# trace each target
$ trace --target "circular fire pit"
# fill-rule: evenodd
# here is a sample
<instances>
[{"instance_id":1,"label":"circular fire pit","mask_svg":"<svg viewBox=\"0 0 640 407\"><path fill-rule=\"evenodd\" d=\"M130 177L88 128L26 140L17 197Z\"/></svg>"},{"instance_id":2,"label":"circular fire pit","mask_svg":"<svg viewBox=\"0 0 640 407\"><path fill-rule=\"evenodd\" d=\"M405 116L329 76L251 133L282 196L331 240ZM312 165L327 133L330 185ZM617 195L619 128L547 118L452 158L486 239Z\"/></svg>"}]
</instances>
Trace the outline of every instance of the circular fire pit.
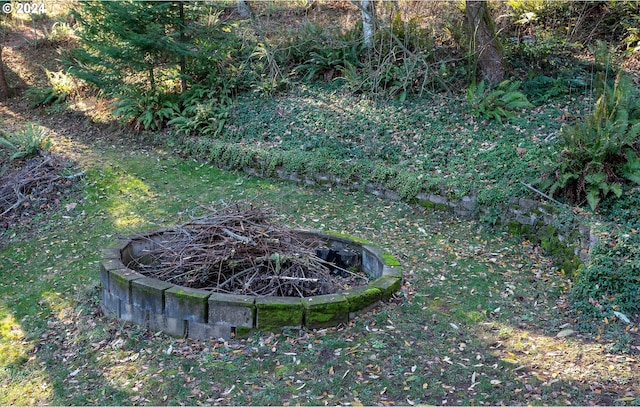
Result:
<instances>
[{"instance_id":1,"label":"circular fire pit","mask_svg":"<svg viewBox=\"0 0 640 407\"><path fill-rule=\"evenodd\" d=\"M115 247L103 250L104 259L99 267L102 286L102 297L101 306L105 314L126 321L134 322L154 331L162 331L175 336L203 339L245 336L254 330L273 331L288 327L313 329L333 326L347 322L360 311L367 309L381 300L387 299L401 287L402 273L399 262L392 256L383 252L372 244L353 237L310 230L297 230L296 233L323 241L323 251L331 253L349 253L351 264L357 264L359 271L368 276L368 284L342 290L329 294L305 297L277 296L260 296L217 292L211 289L191 288L147 276L130 265L144 263L145 254L158 248L172 229L164 229L132 236L121 240Z\"/></svg>"}]
</instances>

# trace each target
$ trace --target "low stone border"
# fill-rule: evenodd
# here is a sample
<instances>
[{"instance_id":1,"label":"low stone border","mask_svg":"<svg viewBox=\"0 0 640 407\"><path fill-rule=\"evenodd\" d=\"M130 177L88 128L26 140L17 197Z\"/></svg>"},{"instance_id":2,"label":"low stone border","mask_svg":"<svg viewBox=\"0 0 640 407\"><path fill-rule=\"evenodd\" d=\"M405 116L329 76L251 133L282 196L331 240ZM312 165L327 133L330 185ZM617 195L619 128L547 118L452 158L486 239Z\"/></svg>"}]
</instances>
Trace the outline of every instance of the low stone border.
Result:
<instances>
[{"instance_id":1,"label":"low stone border","mask_svg":"<svg viewBox=\"0 0 640 407\"><path fill-rule=\"evenodd\" d=\"M103 260L100 265L100 276L102 287L101 307L105 315L139 324L153 331L162 331L174 336L204 339L244 336L254 330L271 331L288 327L313 329L333 326L347 322L360 312L389 297L401 288L402 272L400 264L395 258L369 243L359 239L307 230L301 232L319 237L334 247L348 247L359 252L362 259L362 269L370 278L370 284L332 294L305 298L283 297L259 297L218 293L179 286L143 275L126 267L136 253L149 248L155 235L160 237L164 229L145 234L135 235L120 241L116 247L103 250Z\"/></svg>"},{"instance_id":2,"label":"low stone border","mask_svg":"<svg viewBox=\"0 0 640 407\"><path fill-rule=\"evenodd\" d=\"M417 174L400 173L402 170L392 169L387 172L381 171L385 176L376 175L373 182L363 178L354 167L349 171L343 170L356 164L345 162L329 161L318 168L311 168L309 162L302 160L298 163L288 163L285 157L287 153L276 150L266 150L226 143L221 141L204 138L197 138L179 146L188 154L196 158L206 160L220 168L238 170L254 176L277 178L304 185L330 187L335 186L351 190L363 190L379 197L391 200L403 200L426 208L449 211L458 216L471 219L489 216L490 209L478 202L477 191L472 191L461 197L451 193L446 185L433 185L417 179ZM590 251L599 241L591 224L587 221L576 218L567 223L561 209L553 205L535 200L513 196L492 211L499 212L496 222L508 226L511 231L528 236L542 243L556 246L570 256L567 266L574 269L582 262L588 261ZM400 178L406 178L412 186L406 191L398 190L397 186ZM346 175L340 176L332 174L331 169L336 166L340 166Z\"/></svg>"}]
</instances>

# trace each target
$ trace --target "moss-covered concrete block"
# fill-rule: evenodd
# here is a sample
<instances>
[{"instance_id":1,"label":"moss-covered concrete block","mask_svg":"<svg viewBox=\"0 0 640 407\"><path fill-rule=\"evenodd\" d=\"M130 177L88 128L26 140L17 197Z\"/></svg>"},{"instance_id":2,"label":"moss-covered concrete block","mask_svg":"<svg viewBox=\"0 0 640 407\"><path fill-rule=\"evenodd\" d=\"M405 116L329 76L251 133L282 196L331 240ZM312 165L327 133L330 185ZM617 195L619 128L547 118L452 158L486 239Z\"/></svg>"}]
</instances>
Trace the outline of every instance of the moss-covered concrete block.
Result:
<instances>
[{"instance_id":1,"label":"moss-covered concrete block","mask_svg":"<svg viewBox=\"0 0 640 407\"><path fill-rule=\"evenodd\" d=\"M391 296L401 288L401 278L389 276L382 276L369 284L369 287L379 288L382 293L382 298L385 300L389 299Z\"/></svg>"},{"instance_id":2,"label":"moss-covered concrete block","mask_svg":"<svg viewBox=\"0 0 640 407\"><path fill-rule=\"evenodd\" d=\"M382 299L382 291L379 287L361 286L342 292L342 295L347 299L349 306L349 312L356 312L362 310L379 301Z\"/></svg>"},{"instance_id":3,"label":"moss-covered concrete block","mask_svg":"<svg viewBox=\"0 0 640 407\"><path fill-rule=\"evenodd\" d=\"M131 282L144 277L140 274L127 269L113 269L109 271L108 281L109 283L109 292L116 297L125 303L130 304L131 302Z\"/></svg>"},{"instance_id":4,"label":"moss-covered concrete block","mask_svg":"<svg viewBox=\"0 0 640 407\"><path fill-rule=\"evenodd\" d=\"M302 303L302 299L298 298L284 297L267 297L263 298L257 298L255 302L256 310L256 328L263 330L270 330L279 329L285 327L302 327L303 323L304 309Z\"/></svg>"},{"instance_id":5,"label":"moss-covered concrete block","mask_svg":"<svg viewBox=\"0 0 640 407\"><path fill-rule=\"evenodd\" d=\"M305 309L304 318L304 326L310 329L322 328L348 322L349 304L345 296L338 294L330 294L328 295L316 296L302 299L302 303Z\"/></svg>"},{"instance_id":6,"label":"moss-covered concrete block","mask_svg":"<svg viewBox=\"0 0 640 407\"><path fill-rule=\"evenodd\" d=\"M385 276L390 276L395 277L402 278L402 268L399 266L390 266L386 265L383 267L383 271L382 275Z\"/></svg>"},{"instance_id":7,"label":"moss-covered concrete block","mask_svg":"<svg viewBox=\"0 0 640 407\"><path fill-rule=\"evenodd\" d=\"M234 327L244 327L251 328L254 326L255 306L255 298L249 296L218 293L212 293L208 300L208 322L213 325L220 325Z\"/></svg>"},{"instance_id":8,"label":"moss-covered concrete block","mask_svg":"<svg viewBox=\"0 0 640 407\"><path fill-rule=\"evenodd\" d=\"M212 292L203 290L177 286L173 286L165 291L165 312L168 317L173 317L195 322L206 323L208 318L208 299Z\"/></svg>"},{"instance_id":9,"label":"moss-covered concrete block","mask_svg":"<svg viewBox=\"0 0 640 407\"><path fill-rule=\"evenodd\" d=\"M147 277L143 277L139 279L133 280L131 285L132 303L134 307L143 310L147 310L156 313L164 313L164 292L174 285L160 280Z\"/></svg>"}]
</instances>

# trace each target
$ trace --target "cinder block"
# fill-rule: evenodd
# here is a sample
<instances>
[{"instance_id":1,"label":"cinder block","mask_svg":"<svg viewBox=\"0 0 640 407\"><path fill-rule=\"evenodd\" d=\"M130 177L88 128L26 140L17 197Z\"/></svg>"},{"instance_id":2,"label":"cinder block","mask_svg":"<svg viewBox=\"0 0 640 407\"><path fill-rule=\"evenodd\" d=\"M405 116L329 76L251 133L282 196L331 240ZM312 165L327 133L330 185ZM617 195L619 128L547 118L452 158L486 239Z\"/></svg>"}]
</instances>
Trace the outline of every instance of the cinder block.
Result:
<instances>
[{"instance_id":1,"label":"cinder block","mask_svg":"<svg viewBox=\"0 0 640 407\"><path fill-rule=\"evenodd\" d=\"M349 312L354 312L362 310L376 303L382 299L382 291L379 287L362 286L350 289L341 293L346 299L349 305Z\"/></svg>"},{"instance_id":2,"label":"cinder block","mask_svg":"<svg viewBox=\"0 0 640 407\"><path fill-rule=\"evenodd\" d=\"M165 314L170 317L181 318L185 320L203 323L207 323L207 306L209 297L212 292L198 289L174 286L165 291Z\"/></svg>"},{"instance_id":3,"label":"cinder block","mask_svg":"<svg viewBox=\"0 0 640 407\"><path fill-rule=\"evenodd\" d=\"M371 279L375 279L381 276L383 271L384 264L381 260L381 254L380 250L374 247L367 245L363 245L362 250L362 267L365 272L369 277Z\"/></svg>"},{"instance_id":4,"label":"cinder block","mask_svg":"<svg viewBox=\"0 0 640 407\"><path fill-rule=\"evenodd\" d=\"M384 265L382 275L385 276L389 276L402 278L402 268L399 266L392 266Z\"/></svg>"},{"instance_id":5,"label":"cinder block","mask_svg":"<svg viewBox=\"0 0 640 407\"><path fill-rule=\"evenodd\" d=\"M220 325L234 327L240 326L250 328L254 327L255 305L255 298L250 296L216 293L212 293L208 301L209 308L208 312L209 316L208 321L210 325Z\"/></svg>"},{"instance_id":6,"label":"cinder block","mask_svg":"<svg viewBox=\"0 0 640 407\"><path fill-rule=\"evenodd\" d=\"M108 283L109 281L109 292L122 301L126 303L131 303L131 282L144 277L140 274L127 269L116 269L114 270L109 270Z\"/></svg>"},{"instance_id":7,"label":"cinder block","mask_svg":"<svg viewBox=\"0 0 640 407\"><path fill-rule=\"evenodd\" d=\"M304 326L310 329L323 328L336 325L340 323L348 323L349 304L346 298L340 294L331 294L306 298L301 301L305 309L304 318Z\"/></svg>"},{"instance_id":8,"label":"cinder block","mask_svg":"<svg viewBox=\"0 0 640 407\"><path fill-rule=\"evenodd\" d=\"M390 298L393 294L401 288L401 278L389 276L382 276L369 284L369 287L379 288L382 293L382 299L386 300Z\"/></svg>"},{"instance_id":9,"label":"cinder block","mask_svg":"<svg viewBox=\"0 0 640 407\"><path fill-rule=\"evenodd\" d=\"M149 329L152 331L161 331L166 333L172 336L179 337L185 337L186 333L186 326L187 322L181 319L169 317L163 314L157 314L149 311Z\"/></svg>"},{"instance_id":10,"label":"cinder block","mask_svg":"<svg viewBox=\"0 0 640 407\"><path fill-rule=\"evenodd\" d=\"M143 310L148 310L155 313L164 313L164 292L174 285L160 280L147 277L143 277L132 281L131 286L132 303L134 307Z\"/></svg>"},{"instance_id":11,"label":"cinder block","mask_svg":"<svg viewBox=\"0 0 640 407\"><path fill-rule=\"evenodd\" d=\"M189 321L187 325L188 332L187 335L190 338L205 340L221 338L226 339L232 339L232 328L229 326L213 325L194 322Z\"/></svg>"},{"instance_id":12,"label":"cinder block","mask_svg":"<svg viewBox=\"0 0 640 407\"><path fill-rule=\"evenodd\" d=\"M279 329L283 327L302 327L303 321L304 309L300 298L284 297L267 297L263 298L257 298L255 302L256 306L256 327L261 330L266 330Z\"/></svg>"},{"instance_id":13,"label":"cinder block","mask_svg":"<svg viewBox=\"0 0 640 407\"><path fill-rule=\"evenodd\" d=\"M120 299L118 300L119 304L119 309L118 313L119 313L121 319L125 321L133 321L133 306L130 304Z\"/></svg>"},{"instance_id":14,"label":"cinder block","mask_svg":"<svg viewBox=\"0 0 640 407\"><path fill-rule=\"evenodd\" d=\"M137 307L134 305L132 308L132 314L131 312L132 317L131 321L145 328L145 329L149 327L149 311L145 309L141 309Z\"/></svg>"},{"instance_id":15,"label":"cinder block","mask_svg":"<svg viewBox=\"0 0 640 407\"><path fill-rule=\"evenodd\" d=\"M101 309L106 316L116 318L120 318L119 311L119 299L111 294L108 290L106 286L102 286L102 292Z\"/></svg>"}]
</instances>

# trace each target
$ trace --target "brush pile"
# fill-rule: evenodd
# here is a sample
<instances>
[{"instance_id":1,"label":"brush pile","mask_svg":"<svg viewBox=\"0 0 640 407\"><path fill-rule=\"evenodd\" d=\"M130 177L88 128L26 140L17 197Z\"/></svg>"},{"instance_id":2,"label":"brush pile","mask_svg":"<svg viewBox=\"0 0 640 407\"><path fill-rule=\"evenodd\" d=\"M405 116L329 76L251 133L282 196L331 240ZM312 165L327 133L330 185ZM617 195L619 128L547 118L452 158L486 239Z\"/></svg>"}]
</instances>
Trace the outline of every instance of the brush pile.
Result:
<instances>
[{"instance_id":1,"label":"brush pile","mask_svg":"<svg viewBox=\"0 0 640 407\"><path fill-rule=\"evenodd\" d=\"M22 166L12 169L4 168L4 171L0 171L0 229L13 227L27 219L32 218L36 213L59 205L61 200L69 193L74 182L83 176L84 172L64 176L64 172L70 172L69 164L59 157L49 153L42 153L41 155L25 160Z\"/></svg>"},{"instance_id":2,"label":"brush pile","mask_svg":"<svg viewBox=\"0 0 640 407\"><path fill-rule=\"evenodd\" d=\"M327 294L366 283L366 276L340 267L316 255L324 249L325 242L319 239L289 228L275 225L272 221L274 214L267 209L242 202L228 205L221 209L206 208L210 213L203 217L197 218L179 227L143 238L149 240L145 246L150 248L141 251L127 266L145 275L178 285L224 293L260 296L276 296L307 297Z\"/></svg>"}]
</instances>

